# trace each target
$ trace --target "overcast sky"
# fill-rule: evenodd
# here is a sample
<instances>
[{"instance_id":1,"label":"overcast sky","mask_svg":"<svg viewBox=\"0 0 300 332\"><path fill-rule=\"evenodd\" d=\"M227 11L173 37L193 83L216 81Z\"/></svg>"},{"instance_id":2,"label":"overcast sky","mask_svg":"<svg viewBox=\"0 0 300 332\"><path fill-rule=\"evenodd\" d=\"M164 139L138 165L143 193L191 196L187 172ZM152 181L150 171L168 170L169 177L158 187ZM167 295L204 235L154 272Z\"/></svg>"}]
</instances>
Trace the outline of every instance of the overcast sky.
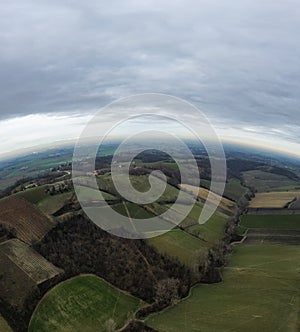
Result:
<instances>
[{"instance_id":1,"label":"overcast sky","mask_svg":"<svg viewBox=\"0 0 300 332\"><path fill-rule=\"evenodd\" d=\"M110 1L94 0L84 1L2 0L0 4L0 108L1 153L31 145L78 136L84 124L99 108L116 99L137 93L152 92L171 94L187 100L201 109L211 121L222 138L251 142L300 154L300 0L256 0L158 1L128 0Z\"/></svg>"}]
</instances>

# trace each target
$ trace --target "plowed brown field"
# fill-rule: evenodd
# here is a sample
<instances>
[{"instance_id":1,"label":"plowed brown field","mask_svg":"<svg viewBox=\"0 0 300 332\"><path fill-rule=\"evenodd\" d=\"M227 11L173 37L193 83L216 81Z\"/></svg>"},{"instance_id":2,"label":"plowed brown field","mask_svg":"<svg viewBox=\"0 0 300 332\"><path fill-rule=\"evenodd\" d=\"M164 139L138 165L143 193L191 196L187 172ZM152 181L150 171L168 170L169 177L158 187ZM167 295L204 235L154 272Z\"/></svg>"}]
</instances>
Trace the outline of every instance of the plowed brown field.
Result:
<instances>
[{"instance_id":1,"label":"plowed brown field","mask_svg":"<svg viewBox=\"0 0 300 332\"><path fill-rule=\"evenodd\" d=\"M15 230L16 236L21 240L29 244L31 244L41 239L55 224L47 218L40 210L30 203L24 199L13 196L11 196L0 200L0 224L4 224L10 228Z\"/></svg>"}]
</instances>

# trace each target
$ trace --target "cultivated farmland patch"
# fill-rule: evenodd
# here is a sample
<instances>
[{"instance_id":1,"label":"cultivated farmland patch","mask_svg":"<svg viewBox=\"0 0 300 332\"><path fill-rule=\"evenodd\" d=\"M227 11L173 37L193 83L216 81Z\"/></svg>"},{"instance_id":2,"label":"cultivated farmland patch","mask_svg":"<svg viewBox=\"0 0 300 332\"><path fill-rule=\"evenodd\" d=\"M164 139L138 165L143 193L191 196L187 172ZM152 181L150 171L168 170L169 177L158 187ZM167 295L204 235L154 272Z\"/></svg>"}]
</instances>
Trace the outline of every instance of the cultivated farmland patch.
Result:
<instances>
[{"instance_id":1,"label":"cultivated farmland patch","mask_svg":"<svg viewBox=\"0 0 300 332\"><path fill-rule=\"evenodd\" d=\"M277 209L290 208L292 204L296 201L300 199L300 192L298 191L288 191L284 192L271 192L257 193L253 199L251 201L249 205L249 208L256 209L264 208Z\"/></svg>"},{"instance_id":2,"label":"cultivated farmland patch","mask_svg":"<svg viewBox=\"0 0 300 332\"><path fill-rule=\"evenodd\" d=\"M227 197L232 200L237 201L248 192L248 188L244 187L238 179L234 178L230 178L226 184L224 194L225 197Z\"/></svg>"},{"instance_id":3,"label":"cultivated farmland patch","mask_svg":"<svg viewBox=\"0 0 300 332\"><path fill-rule=\"evenodd\" d=\"M200 253L206 250L207 244L202 240L183 231L179 229L174 229L160 236L147 239L147 243L154 246L158 251L171 257L177 258L180 262L187 265L192 266L197 263Z\"/></svg>"},{"instance_id":4,"label":"cultivated farmland patch","mask_svg":"<svg viewBox=\"0 0 300 332\"><path fill-rule=\"evenodd\" d=\"M34 281L15 264L4 254L0 252L0 276L1 274L0 283L0 294L1 300L3 300L10 305L17 308L22 309L25 300L30 293L37 287Z\"/></svg>"},{"instance_id":5,"label":"cultivated farmland patch","mask_svg":"<svg viewBox=\"0 0 300 332\"><path fill-rule=\"evenodd\" d=\"M39 202L37 206L42 210L42 212L48 215L53 215L58 211L64 207L70 200L72 196L75 193L71 192L65 192L67 193L63 193L51 196L52 195L49 195Z\"/></svg>"},{"instance_id":6,"label":"cultivated farmland patch","mask_svg":"<svg viewBox=\"0 0 300 332\"><path fill-rule=\"evenodd\" d=\"M41 211L32 204L24 199L15 196L11 196L0 200L0 223L15 231L17 237L21 240L29 244L31 244L41 239L54 225Z\"/></svg>"},{"instance_id":7,"label":"cultivated farmland patch","mask_svg":"<svg viewBox=\"0 0 300 332\"><path fill-rule=\"evenodd\" d=\"M289 215L284 215L280 214L276 215L254 215L246 215L242 216L240 226L239 224L240 230L244 232L249 228L253 228L258 229L258 228L267 229L290 230L296 230L300 231L300 215L293 214Z\"/></svg>"},{"instance_id":8,"label":"cultivated farmland patch","mask_svg":"<svg viewBox=\"0 0 300 332\"><path fill-rule=\"evenodd\" d=\"M246 244L273 244L294 245L300 245L300 231L292 230L285 230L263 229L249 229L247 232L246 238L244 242Z\"/></svg>"},{"instance_id":9,"label":"cultivated farmland patch","mask_svg":"<svg viewBox=\"0 0 300 332\"><path fill-rule=\"evenodd\" d=\"M59 269L52 264L25 243L17 239L13 239L2 243L0 246L0 255L5 255L11 262L17 266L30 278L38 285L49 279L51 279L60 274L63 273L63 270Z\"/></svg>"},{"instance_id":10,"label":"cultivated farmland patch","mask_svg":"<svg viewBox=\"0 0 300 332\"><path fill-rule=\"evenodd\" d=\"M201 201L206 201L208 196L209 192L210 191L205 188L201 187L200 188L192 185L186 184L182 184L181 187L182 188L187 192L191 193L194 195L199 197ZM232 212L235 206L235 202L232 201L226 198L222 197L220 202L219 207L221 210L226 211L230 213ZM220 196L214 193L210 193L212 194L210 201L211 204L214 204L214 202L220 199Z\"/></svg>"}]
</instances>

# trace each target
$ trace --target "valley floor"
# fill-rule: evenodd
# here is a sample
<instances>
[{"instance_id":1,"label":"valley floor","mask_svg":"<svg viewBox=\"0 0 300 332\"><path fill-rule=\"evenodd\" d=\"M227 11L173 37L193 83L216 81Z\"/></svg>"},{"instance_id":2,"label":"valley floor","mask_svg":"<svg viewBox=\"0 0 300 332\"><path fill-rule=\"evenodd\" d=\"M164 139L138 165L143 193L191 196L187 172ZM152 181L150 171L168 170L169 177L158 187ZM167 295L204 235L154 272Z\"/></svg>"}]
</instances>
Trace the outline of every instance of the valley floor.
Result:
<instances>
[{"instance_id":1,"label":"valley floor","mask_svg":"<svg viewBox=\"0 0 300 332\"><path fill-rule=\"evenodd\" d=\"M300 246L280 245L251 245L241 244L236 246L229 265L225 269L223 282L211 285L198 285L193 288L189 297L177 305L161 313L150 316L146 322L151 327L161 332L180 332L184 331L223 332L228 331L235 332L270 331L294 332L299 331L300 326L299 315L300 293L299 285L300 281Z\"/></svg>"}]
</instances>

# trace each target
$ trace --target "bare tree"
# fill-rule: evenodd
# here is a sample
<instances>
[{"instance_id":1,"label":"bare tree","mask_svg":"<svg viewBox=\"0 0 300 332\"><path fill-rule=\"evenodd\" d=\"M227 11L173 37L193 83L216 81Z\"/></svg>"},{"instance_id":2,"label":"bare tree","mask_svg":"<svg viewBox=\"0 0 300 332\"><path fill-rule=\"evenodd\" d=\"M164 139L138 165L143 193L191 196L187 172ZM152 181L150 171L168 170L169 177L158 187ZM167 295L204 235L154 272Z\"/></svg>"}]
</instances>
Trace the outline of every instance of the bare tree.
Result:
<instances>
[{"instance_id":1,"label":"bare tree","mask_svg":"<svg viewBox=\"0 0 300 332\"><path fill-rule=\"evenodd\" d=\"M200 277L203 277L207 272L209 268L210 263L209 259L208 250L206 250L202 249L202 250L197 251L197 258L198 256L196 267L197 271L200 275Z\"/></svg>"},{"instance_id":2,"label":"bare tree","mask_svg":"<svg viewBox=\"0 0 300 332\"><path fill-rule=\"evenodd\" d=\"M170 278L166 278L168 279L163 279L158 281L155 287L155 298L156 302L160 303L173 304L177 302L179 298L178 290L179 288L179 281L178 279Z\"/></svg>"}]
</instances>

